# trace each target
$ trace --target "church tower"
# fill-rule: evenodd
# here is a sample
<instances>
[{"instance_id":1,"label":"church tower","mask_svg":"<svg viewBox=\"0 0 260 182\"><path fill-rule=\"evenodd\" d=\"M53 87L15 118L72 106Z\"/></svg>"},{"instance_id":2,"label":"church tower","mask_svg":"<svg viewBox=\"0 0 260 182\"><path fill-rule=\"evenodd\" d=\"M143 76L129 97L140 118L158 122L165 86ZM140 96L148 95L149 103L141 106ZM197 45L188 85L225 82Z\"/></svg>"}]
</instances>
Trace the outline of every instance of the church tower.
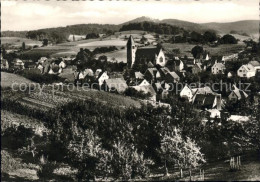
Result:
<instances>
[{"instance_id":1,"label":"church tower","mask_svg":"<svg viewBox=\"0 0 260 182\"><path fill-rule=\"evenodd\" d=\"M134 41L132 36L130 34L130 36L127 43L127 64L128 68L132 68L134 64L135 60L135 56L136 50L137 49Z\"/></svg>"}]
</instances>

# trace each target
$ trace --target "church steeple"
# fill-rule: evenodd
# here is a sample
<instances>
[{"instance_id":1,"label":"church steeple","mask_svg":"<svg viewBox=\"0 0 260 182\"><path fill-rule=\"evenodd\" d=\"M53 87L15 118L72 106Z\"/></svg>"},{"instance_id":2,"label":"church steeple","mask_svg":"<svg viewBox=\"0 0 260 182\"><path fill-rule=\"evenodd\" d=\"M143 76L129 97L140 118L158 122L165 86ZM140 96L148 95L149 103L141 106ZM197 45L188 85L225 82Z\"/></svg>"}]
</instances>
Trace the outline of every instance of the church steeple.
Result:
<instances>
[{"instance_id":1,"label":"church steeple","mask_svg":"<svg viewBox=\"0 0 260 182\"><path fill-rule=\"evenodd\" d=\"M132 68L133 65L135 61L135 58L136 46L133 38L132 35L130 35L128 40L127 43L127 64L128 68Z\"/></svg>"}]
</instances>

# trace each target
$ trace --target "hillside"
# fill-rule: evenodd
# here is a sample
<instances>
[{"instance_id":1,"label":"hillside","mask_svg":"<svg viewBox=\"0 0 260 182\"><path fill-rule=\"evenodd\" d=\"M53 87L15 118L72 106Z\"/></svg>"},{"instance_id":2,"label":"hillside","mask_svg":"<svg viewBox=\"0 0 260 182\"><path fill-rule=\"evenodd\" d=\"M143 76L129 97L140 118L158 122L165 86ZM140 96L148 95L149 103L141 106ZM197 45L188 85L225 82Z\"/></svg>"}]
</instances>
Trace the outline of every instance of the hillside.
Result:
<instances>
[{"instance_id":1,"label":"hillside","mask_svg":"<svg viewBox=\"0 0 260 182\"><path fill-rule=\"evenodd\" d=\"M247 34L255 37L253 38L258 38L259 26L259 20L247 20L234 22L224 23L214 23L216 22L209 23L205 23L201 24L185 21L174 19L165 19L161 20L155 19L143 16L118 25L112 24L80 24L63 27L50 28L42 29L31 31L7 31L1 32L2 37L25 37L37 40L44 38L47 38L57 43L61 43L68 39L70 35L85 35L91 33L99 33L110 34L119 31L124 26L135 23L146 22L151 22L154 24L166 24L177 27L182 28L188 31L194 31L202 33L208 30L214 31L220 34L226 34L231 32L229 31L235 31L240 34Z\"/></svg>"},{"instance_id":2,"label":"hillside","mask_svg":"<svg viewBox=\"0 0 260 182\"><path fill-rule=\"evenodd\" d=\"M204 27L199 24L191 22L185 21L174 19L166 19L162 20L159 22L169 24L175 26L177 26L183 28L187 30L199 32L201 33L206 31L207 30L209 29L205 27Z\"/></svg>"},{"instance_id":3,"label":"hillside","mask_svg":"<svg viewBox=\"0 0 260 182\"><path fill-rule=\"evenodd\" d=\"M143 16L141 17L139 17L135 19L125 22L119 25L121 25L121 26L126 24L133 23L145 22L145 21L149 22L153 22L157 23L161 21L157 19L153 19L149 17Z\"/></svg>"},{"instance_id":4,"label":"hillside","mask_svg":"<svg viewBox=\"0 0 260 182\"><path fill-rule=\"evenodd\" d=\"M209 29L213 29L219 32L220 33L230 33L230 31L236 31L240 33L248 33L246 34L251 35L258 34L259 32L259 20L246 20L242 21L233 22L225 23L216 23L216 22L201 24L201 26L202 26Z\"/></svg>"}]
</instances>

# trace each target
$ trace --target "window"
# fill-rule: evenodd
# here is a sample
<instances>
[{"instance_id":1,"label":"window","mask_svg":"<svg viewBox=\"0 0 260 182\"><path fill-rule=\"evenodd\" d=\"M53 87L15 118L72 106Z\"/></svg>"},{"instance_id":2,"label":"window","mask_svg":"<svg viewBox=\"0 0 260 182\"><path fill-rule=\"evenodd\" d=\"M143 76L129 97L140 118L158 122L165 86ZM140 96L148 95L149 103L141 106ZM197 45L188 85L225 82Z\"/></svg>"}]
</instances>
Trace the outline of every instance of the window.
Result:
<instances>
[{"instance_id":1,"label":"window","mask_svg":"<svg viewBox=\"0 0 260 182\"><path fill-rule=\"evenodd\" d=\"M239 72L242 72L242 70L239 70Z\"/></svg>"},{"instance_id":2,"label":"window","mask_svg":"<svg viewBox=\"0 0 260 182\"><path fill-rule=\"evenodd\" d=\"M163 58L161 56L159 60L161 64L163 62Z\"/></svg>"},{"instance_id":3,"label":"window","mask_svg":"<svg viewBox=\"0 0 260 182\"><path fill-rule=\"evenodd\" d=\"M243 74L244 77L246 77L246 74Z\"/></svg>"}]
</instances>

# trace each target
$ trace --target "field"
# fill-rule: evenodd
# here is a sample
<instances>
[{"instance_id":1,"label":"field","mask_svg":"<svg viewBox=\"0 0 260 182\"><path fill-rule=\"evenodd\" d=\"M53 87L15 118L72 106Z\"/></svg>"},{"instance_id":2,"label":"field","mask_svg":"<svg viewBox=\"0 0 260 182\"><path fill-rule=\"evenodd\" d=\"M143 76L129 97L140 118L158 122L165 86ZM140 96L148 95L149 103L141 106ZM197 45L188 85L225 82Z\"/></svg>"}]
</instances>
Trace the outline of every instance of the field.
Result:
<instances>
[{"instance_id":1,"label":"field","mask_svg":"<svg viewBox=\"0 0 260 182\"><path fill-rule=\"evenodd\" d=\"M13 83L19 84L23 83L28 84L35 83L23 77L16 74L9 73L5 72L1 72L1 87L6 88L11 88Z\"/></svg>"},{"instance_id":2,"label":"field","mask_svg":"<svg viewBox=\"0 0 260 182\"><path fill-rule=\"evenodd\" d=\"M231 44L227 45L227 44L225 45L220 45L217 47L212 47L206 46L208 45L203 46L204 50L205 50L209 51L211 56L220 55L228 55L239 52L240 51L246 46L242 44ZM168 51L170 51L173 49L179 49L180 51L180 52L179 56L183 56L187 55L188 56L192 56L191 52L192 48L197 45L195 45L184 43L170 44L172 43L162 43L163 47Z\"/></svg>"},{"instance_id":3,"label":"field","mask_svg":"<svg viewBox=\"0 0 260 182\"><path fill-rule=\"evenodd\" d=\"M125 62L126 58L126 53L120 49L123 47L125 48L126 44L125 36L129 37L131 35L134 37L135 41L139 41L143 35L144 31L125 31L123 32L116 32L115 35L112 35L108 37L100 39L100 38L96 39L80 40L73 42L67 42L55 45L54 45L43 47L36 48L32 50L25 52L24 54L28 56L34 56L39 55L43 56L60 57L64 56L65 57L69 57L73 55L73 56L77 54L81 48L92 50L93 50L98 47L104 47L115 46L121 51L111 53L107 53L103 55L107 55L110 61L114 61L112 59L113 57L117 59L118 61L122 61ZM153 34L146 34L144 35L148 40L150 42L156 41Z\"/></svg>"},{"instance_id":4,"label":"field","mask_svg":"<svg viewBox=\"0 0 260 182\"><path fill-rule=\"evenodd\" d=\"M42 42L41 41L37 41L25 38L15 37L1 37L1 44L10 44L16 47L21 47L23 42L25 42L26 45L31 46L37 45L40 46L42 45Z\"/></svg>"},{"instance_id":5,"label":"field","mask_svg":"<svg viewBox=\"0 0 260 182\"><path fill-rule=\"evenodd\" d=\"M127 61L127 56L126 49L122 49L122 50L115 51L101 54L96 55L97 58L102 55L103 55L107 56L109 62L122 62L126 63Z\"/></svg>"}]
</instances>

